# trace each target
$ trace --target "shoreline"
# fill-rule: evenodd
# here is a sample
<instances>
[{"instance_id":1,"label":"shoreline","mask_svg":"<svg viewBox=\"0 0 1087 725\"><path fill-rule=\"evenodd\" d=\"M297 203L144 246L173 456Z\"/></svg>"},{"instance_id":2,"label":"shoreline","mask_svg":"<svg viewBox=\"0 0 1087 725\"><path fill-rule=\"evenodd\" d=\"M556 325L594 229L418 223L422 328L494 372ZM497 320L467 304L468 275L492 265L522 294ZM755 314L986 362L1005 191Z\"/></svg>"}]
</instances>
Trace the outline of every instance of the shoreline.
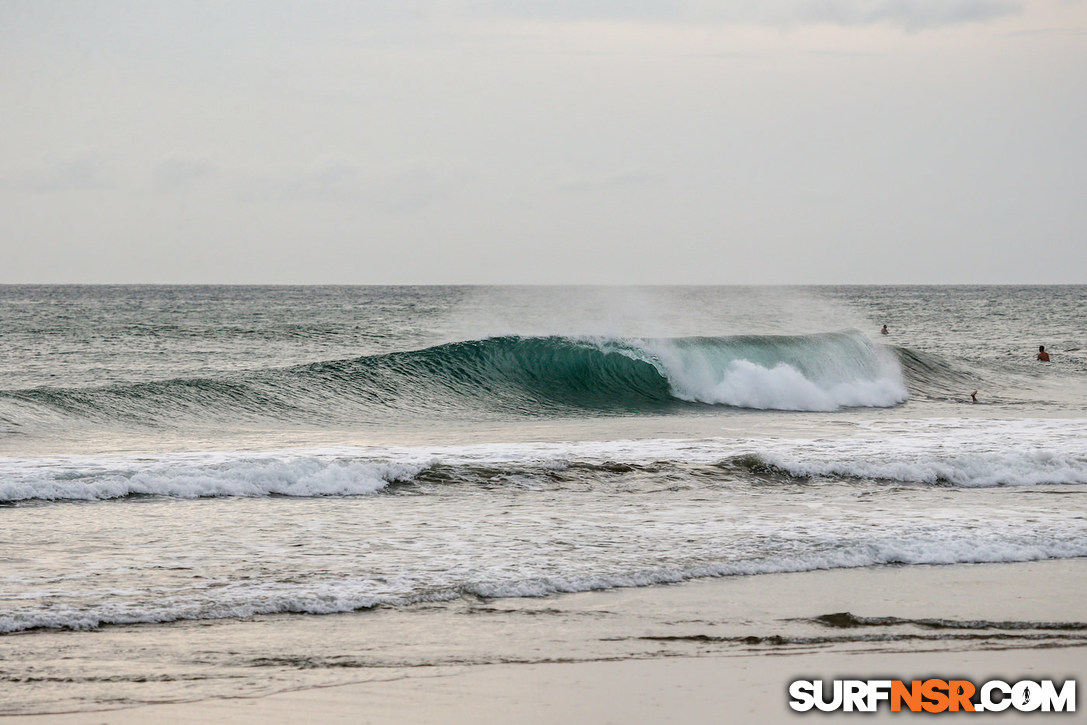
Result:
<instances>
[{"instance_id":1,"label":"shoreline","mask_svg":"<svg viewBox=\"0 0 1087 725\"><path fill-rule=\"evenodd\" d=\"M116 628L85 633L52 633L48 637L98 643L133 639L143 649L172 639L173 646L200 649L210 642L251 641L270 658L307 642L327 656L345 656L354 647L367 654L342 682L322 682L302 665L285 670L277 691L77 712L0 716L0 722L51 725L157 722L192 723L338 722L463 723L502 719L536 723L569 722L710 722L728 718L776 722L806 715L788 710L787 684L795 679L958 678L980 683L990 679L1082 679L1087 653L1083 603L1087 590L1087 558L1018 563L892 566L703 579L676 584L531 598L457 602L421 608L322 616L286 615L227 622ZM1001 723L1046 716L1005 712ZM883 711L863 716L870 722L904 716ZM846 612L856 621L824 618Z\"/></svg>"}]
</instances>

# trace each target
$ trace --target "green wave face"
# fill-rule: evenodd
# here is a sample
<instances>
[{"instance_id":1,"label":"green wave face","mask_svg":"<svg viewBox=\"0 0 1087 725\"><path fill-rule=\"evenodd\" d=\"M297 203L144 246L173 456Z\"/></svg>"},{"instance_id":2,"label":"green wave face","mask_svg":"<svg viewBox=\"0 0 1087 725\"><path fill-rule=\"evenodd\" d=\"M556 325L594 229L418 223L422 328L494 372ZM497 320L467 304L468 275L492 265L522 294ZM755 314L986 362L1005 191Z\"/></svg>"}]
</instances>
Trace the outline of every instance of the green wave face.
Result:
<instances>
[{"instance_id":1,"label":"green wave face","mask_svg":"<svg viewBox=\"0 0 1087 725\"><path fill-rule=\"evenodd\" d=\"M529 416L658 412L708 405L785 410L833 410L848 406L887 406L905 400L905 388L893 356L884 355L861 334L848 332L801 336L751 336L641 339L509 336L449 343L419 350L323 362L210 379L181 379L84 389L41 388L3 393L6 399L57 414L93 420L116 420L136 424L173 424L182 419L244 422L272 418L312 424L374 422L391 419L464 415Z\"/></svg>"},{"instance_id":2,"label":"green wave face","mask_svg":"<svg viewBox=\"0 0 1087 725\"><path fill-rule=\"evenodd\" d=\"M651 362L637 358L624 348L607 349L591 341L556 337L531 338L503 337L444 344L420 350L307 365L289 372L301 384L319 381L322 388L333 389L352 399L419 413L445 407L457 409L493 409L530 415L566 409L633 410L666 406L677 402L670 392L668 382Z\"/></svg>"}]
</instances>

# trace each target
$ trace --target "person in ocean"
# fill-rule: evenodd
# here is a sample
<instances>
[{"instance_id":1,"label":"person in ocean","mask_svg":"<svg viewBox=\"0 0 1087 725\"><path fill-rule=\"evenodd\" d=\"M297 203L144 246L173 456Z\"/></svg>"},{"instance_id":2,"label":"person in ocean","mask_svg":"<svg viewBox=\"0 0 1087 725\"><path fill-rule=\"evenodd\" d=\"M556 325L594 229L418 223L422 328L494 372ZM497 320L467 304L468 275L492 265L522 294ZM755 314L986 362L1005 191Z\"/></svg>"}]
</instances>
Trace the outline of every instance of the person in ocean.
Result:
<instances>
[{"instance_id":1,"label":"person in ocean","mask_svg":"<svg viewBox=\"0 0 1087 725\"><path fill-rule=\"evenodd\" d=\"M1037 361L1049 362L1050 358L1049 354L1045 350L1044 345L1039 345L1039 351L1036 357Z\"/></svg>"},{"instance_id":2,"label":"person in ocean","mask_svg":"<svg viewBox=\"0 0 1087 725\"><path fill-rule=\"evenodd\" d=\"M883 335L889 335L889 331L886 324L884 324L880 332Z\"/></svg>"}]
</instances>

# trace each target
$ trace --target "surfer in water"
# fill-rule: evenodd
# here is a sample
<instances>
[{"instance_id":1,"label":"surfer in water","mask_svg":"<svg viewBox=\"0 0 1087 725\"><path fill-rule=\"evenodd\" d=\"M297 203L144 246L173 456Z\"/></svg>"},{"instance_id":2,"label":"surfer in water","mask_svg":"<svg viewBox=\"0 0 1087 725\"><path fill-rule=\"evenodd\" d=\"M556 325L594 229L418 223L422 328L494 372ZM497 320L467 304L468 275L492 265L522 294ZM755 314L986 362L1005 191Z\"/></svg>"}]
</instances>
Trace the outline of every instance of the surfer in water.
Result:
<instances>
[{"instance_id":1,"label":"surfer in water","mask_svg":"<svg viewBox=\"0 0 1087 725\"><path fill-rule=\"evenodd\" d=\"M1050 362L1050 358L1049 354L1045 350L1044 345L1039 345L1039 351L1036 357L1037 361Z\"/></svg>"},{"instance_id":2,"label":"surfer in water","mask_svg":"<svg viewBox=\"0 0 1087 725\"><path fill-rule=\"evenodd\" d=\"M971 399L973 403L977 403L977 395L978 391L976 390L970 394Z\"/></svg>"},{"instance_id":3,"label":"surfer in water","mask_svg":"<svg viewBox=\"0 0 1087 725\"><path fill-rule=\"evenodd\" d=\"M886 324L884 324L880 332L881 335L889 335L889 331Z\"/></svg>"}]
</instances>

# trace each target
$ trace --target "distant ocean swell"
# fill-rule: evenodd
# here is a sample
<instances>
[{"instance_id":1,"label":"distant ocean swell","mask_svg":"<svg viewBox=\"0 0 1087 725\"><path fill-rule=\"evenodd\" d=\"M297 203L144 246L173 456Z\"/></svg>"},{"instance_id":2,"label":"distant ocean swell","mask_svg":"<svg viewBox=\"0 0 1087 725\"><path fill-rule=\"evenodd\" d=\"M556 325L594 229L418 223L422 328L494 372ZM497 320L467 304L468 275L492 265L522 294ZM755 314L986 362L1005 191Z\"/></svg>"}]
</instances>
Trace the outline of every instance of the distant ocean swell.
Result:
<instances>
[{"instance_id":1,"label":"distant ocean swell","mask_svg":"<svg viewBox=\"0 0 1087 725\"><path fill-rule=\"evenodd\" d=\"M909 396L897 357L855 332L797 336L749 336L653 339L542 337L501 337L444 344L434 347L239 374L140 382L99 387L41 387L0 392L1 415L14 422L61 417L95 423L138 425L175 425L187 421L202 424L218 421L246 422L273 419L302 423L363 424L387 419L472 412L526 416L601 413L659 412L698 404L769 410L831 411L846 407L887 407L903 402Z\"/></svg>"}]
</instances>

